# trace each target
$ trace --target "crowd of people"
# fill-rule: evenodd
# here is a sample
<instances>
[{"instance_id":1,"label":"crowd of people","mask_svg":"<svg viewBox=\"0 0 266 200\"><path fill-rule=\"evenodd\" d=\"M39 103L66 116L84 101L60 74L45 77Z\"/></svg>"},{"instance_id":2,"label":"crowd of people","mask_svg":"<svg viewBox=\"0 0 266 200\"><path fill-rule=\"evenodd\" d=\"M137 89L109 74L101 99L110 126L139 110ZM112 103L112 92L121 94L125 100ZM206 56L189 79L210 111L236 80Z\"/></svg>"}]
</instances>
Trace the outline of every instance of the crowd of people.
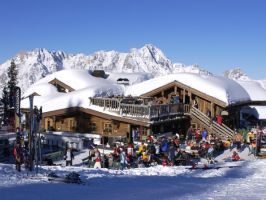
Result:
<instances>
[{"instance_id":1,"label":"crowd of people","mask_svg":"<svg viewBox=\"0 0 266 200\"><path fill-rule=\"evenodd\" d=\"M145 141L141 141L137 140L131 143L118 143L112 148L112 152L108 154L102 154L96 145L91 145L88 156L82 162L89 167L96 168L104 168L119 169L145 167L157 165L169 166L188 165L195 166L202 158L211 163L215 163L215 157L221 154L228 149L232 152L231 155L230 160L237 161L241 159L239 153L245 148L249 148L249 154L256 156L259 154L260 147L264 141L264 134L262 130L258 129L253 129L245 134L236 131L233 138L222 139L213 134L208 133L208 129L196 129L191 126L187 131L185 139L180 138L178 133L170 136L148 136ZM27 156L27 145L19 134L13 149L13 154L17 170L20 171L22 163L27 167L28 154ZM67 148L64 155L66 166L73 164L74 154L72 148Z\"/></svg>"},{"instance_id":2,"label":"crowd of people","mask_svg":"<svg viewBox=\"0 0 266 200\"><path fill-rule=\"evenodd\" d=\"M155 165L171 166L184 165L195 165L202 158L206 159L209 163L215 162L214 158L228 149L232 152L230 159L233 161L237 161L241 159L239 154L245 147L249 148L250 154L254 154L255 157L258 153L256 136L260 134L261 131L257 129L251 131L247 134L245 136L239 132L236 132L233 139L222 139L212 134L209 134L206 129L195 129L191 126L187 132L185 140L181 141L178 134L168 137L164 136L160 137L152 136L148 136L146 141L130 143L121 145L117 145L113 147L113 152L108 155L104 155L100 153L99 149L96 148L89 151L89 156L83 160L86 165L93 168L107 168L120 169L142 167L147 167Z\"/></svg>"}]
</instances>

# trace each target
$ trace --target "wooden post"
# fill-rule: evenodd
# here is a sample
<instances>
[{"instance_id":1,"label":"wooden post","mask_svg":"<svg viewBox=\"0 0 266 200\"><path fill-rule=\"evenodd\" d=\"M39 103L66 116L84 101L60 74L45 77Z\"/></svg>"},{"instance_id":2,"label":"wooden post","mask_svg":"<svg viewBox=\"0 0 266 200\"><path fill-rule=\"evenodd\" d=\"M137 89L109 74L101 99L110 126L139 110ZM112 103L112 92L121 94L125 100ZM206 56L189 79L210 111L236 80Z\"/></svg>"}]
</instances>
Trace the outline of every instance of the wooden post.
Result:
<instances>
[{"instance_id":1,"label":"wooden post","mask_svg":"<svg viewBox=\"0 0 266 200\"><path fill-rule=\"evenodd\" d=\"M214 116L214 105L212 101L211 104L211 111L210 109L211 113L211 118L215 117Z\"/></svg>"},{"instance_id":2,"label":"wooden post","mask_svg":"<svg viewBox=\"0 0 266 200\"><path fill-rule=\"evenodd\" d=\"M183 103L185 103L186 90L184 88L183 91Z\"/></svg>"}]
</instances>

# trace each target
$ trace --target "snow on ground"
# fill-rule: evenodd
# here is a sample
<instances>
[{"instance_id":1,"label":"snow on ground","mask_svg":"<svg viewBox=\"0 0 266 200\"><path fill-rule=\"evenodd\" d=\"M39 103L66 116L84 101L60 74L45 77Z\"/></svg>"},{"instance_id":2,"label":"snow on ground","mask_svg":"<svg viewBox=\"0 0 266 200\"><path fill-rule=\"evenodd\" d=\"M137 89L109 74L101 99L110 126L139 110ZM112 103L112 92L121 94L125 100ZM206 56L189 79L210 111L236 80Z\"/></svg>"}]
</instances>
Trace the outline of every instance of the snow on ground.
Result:
<instances>
[{"instance_id":1,"label":"snow on ground","mask_svg":"<svg viewBox=\"0 0 266 200\"><path fill-rule=\"evenodd\" d=\"M201 169L192 170L185 166L168 167L158 166L147 168L130 169L126 170L91 169L80 166L65 167L59 166L43 166L40 170L39 177L53 171L58 175L63 176L68 173L74 171L80 174L82 180L86 183L83 185L61 183L53 183L40 179L29 179L35 173L29 173L23 169L21 173L15 172L14 165L6 164L0 164L0 195L2 200L25 199L29 200L44 199L65 199L63 200L74 199L82 200L89 199L179 199L231 199L243 199L247 200L254 199L265 199L266 191L265 192L266 180L264 176L266 172L266 160L258 159L249 159L245 161L235 162L226 162L222 161L224 157L231 155L229 150L218 159L222 168L205 170ZM245 158L249 154L245 148L239 155ZM228 168L232 165L239 167ZM79 155L78 160L84 156Z\"/></svg>"}]
</instances>

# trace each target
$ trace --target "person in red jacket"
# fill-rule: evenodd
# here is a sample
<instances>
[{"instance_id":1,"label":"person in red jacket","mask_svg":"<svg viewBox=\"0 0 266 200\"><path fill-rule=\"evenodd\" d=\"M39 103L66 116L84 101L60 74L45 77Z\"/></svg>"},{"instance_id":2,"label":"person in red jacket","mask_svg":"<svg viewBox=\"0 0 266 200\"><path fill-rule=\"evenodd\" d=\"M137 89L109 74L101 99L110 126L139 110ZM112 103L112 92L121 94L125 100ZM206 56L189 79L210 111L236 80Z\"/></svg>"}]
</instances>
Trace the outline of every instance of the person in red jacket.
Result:
<instances>
[{"instance_id":1,"label":"person in red jacket","mask_svg":"<svg viewBox=\"0 0 266 200\"><path fill-rule=\"evenodd\" d=\"M223 125L222 124L223 119L221 115L218 115L216 116L217 122L219 125Z\"/></svg>"},{"instance_id":2,"label":"person in red jacket","mask_svg":"<svg viewBox=\"0 0 266 200\"><path fill-rule=\"evenodd\" d=\"M162 160L162 166L167 166L168 164L167 160L168 159L164 158Z\"/></svg>"},{"instance_id":3,"label":"person in red jacket","mask_svg":"<svg viewBox=\"0 0 266 200\"><path fill-rule=\"evenodd\" d=\"M234 150L232 157L231 156L232 161L239 161L240 159L240 158L237 152L235 151Z\"/></svg>"}]
</instances>

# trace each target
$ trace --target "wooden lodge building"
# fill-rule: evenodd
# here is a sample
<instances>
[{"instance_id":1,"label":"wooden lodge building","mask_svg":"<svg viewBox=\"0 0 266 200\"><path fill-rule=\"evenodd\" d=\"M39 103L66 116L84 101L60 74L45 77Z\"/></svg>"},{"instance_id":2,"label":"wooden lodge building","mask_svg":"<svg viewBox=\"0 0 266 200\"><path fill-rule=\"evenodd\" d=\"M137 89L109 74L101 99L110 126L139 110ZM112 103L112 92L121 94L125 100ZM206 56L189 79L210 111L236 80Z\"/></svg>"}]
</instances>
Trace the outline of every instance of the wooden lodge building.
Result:
<instances>
[{"instance_id":1,"label":"wooden lodge building","mask_svg":"<svg viewBox=\"0 0 266 200\"><path fill-rule=\"evenodd\" d=\"M149 80L136 85L126 86L130 88L125 94L109 97L82 96L83 102L85 102L86 106L79 104L66 106L61 108L51 108L45 109L45 105L56 104L53 100L42 104L44 110L41 125L42 130L61 132L98 134L106 141L112 142L116 138L124 138L128 141L132 141L132 134L137 132L140 140L145 140L148 135L155 135L172 134L179 133L183 139L189 127L200 128L206 128L211 133L213 133L223 138L233 137L234 133L234 129L240 127L240 111L243 106L252 105L266 105L266 100L253 101L249 98L248 93L237 83L232 80L221 78L213 81L220 82L225 80L225 97L231 100L231 102L218 98L220 94L216 94L206 88L204 91L187 83L189 80L183 81L176 78L172 80L168 78L166 83L160 79L157 80L157 84L152 84L153 80ZM61 97L62 101L68 101L66 97L71 96L75 96L78 91L72 85L68 85L67 81L61 80L54 78L47 82L47 84L53 85L59 93L68 93ZM193 78L199 79L198 82L202 84L205 77L201 77L200 75L186 74L193 83ZM216 115L222 115L223 121L222 126L212 120ZM243 95L240 102L234 99L234 90L238 90L236 95ZM38 93L39 92L31 89L30 94ZM144 87L150 81L151 87ZM204 84L211 84L212 80ZM223 87L219 85L218 90Z\"/></svg>"}]
</instances>

